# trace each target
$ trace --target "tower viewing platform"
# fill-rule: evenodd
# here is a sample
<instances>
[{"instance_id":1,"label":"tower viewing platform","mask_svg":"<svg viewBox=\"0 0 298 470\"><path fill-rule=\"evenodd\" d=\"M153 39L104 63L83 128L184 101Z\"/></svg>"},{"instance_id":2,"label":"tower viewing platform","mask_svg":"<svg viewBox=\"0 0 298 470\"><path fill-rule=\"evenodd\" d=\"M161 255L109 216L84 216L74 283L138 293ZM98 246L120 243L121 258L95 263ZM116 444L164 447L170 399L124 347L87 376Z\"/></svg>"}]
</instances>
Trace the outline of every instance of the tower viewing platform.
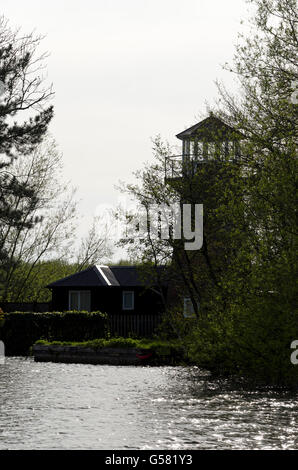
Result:
<instances>
[{"instance_id":1,"label":"tower viewing platform","mask_svg":"<svg viewBox=\"0 0 298 470\"><path fill-rule=\"evenodd\" d=\"M195 175L201 165L204 165L213 160L219 161L236 161L240 154L240 141L245 136L215 116L211 112L210 116L175 136L182 141L182 154L165 157L165 180L167 181L184 177L191 177Z\"/></svg>"},{"instance_id":2,"label":"tower viewing platform","mask_svg":"<svg viewBox=\"0 0 298 470\"><path fill-rule=\"evenodd\" d=\"M194 154L190 155L176 155L165 157L165 179L171 179L180 178L187 175L190 176L194 176L197 171L199 165L203 164L208 162L209 160L202 155L197 155Z\"/></svg>"}]
</instances>

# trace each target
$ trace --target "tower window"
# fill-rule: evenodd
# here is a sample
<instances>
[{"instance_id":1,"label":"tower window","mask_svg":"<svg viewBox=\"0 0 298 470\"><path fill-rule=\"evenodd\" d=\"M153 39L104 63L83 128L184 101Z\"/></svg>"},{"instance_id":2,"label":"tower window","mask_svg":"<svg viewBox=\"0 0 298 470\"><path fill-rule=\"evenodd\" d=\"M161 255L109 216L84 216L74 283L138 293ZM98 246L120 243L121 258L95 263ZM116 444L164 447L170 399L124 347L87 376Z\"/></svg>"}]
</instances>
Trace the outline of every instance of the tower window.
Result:
<instances>
[{"instance_id":1,"label":"tower window","mask_svg":"<svg viewBox=\"0 0 298 470\"><path fill-rule=\"evenodd\" d=\"M185 318L192 317L196 316L195 315L195 313L193 305L190 297L185 297L184 299L184 303L183 314ZM197 302L198 310L199 308L199 302Z\"/></svg>"}]
</instances>

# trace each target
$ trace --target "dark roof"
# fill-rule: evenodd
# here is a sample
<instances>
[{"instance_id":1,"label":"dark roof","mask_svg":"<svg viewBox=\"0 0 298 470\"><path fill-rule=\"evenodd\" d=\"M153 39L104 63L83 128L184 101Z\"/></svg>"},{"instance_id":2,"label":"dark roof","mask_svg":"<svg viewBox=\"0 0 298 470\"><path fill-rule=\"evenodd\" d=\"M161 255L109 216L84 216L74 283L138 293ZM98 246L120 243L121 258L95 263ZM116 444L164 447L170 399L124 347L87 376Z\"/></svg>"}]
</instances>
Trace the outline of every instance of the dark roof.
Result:
<instances>
[{"instance_id":1,"label":"dark roof","mask_svg":"<svg viewBox=\"0 0 298 470\"><path fill-rule=\"evenodd\" d=\"M130 286L134 286L142 284L139 278L140 276L137 271L137 268L134 266L113 266L109 269L111 269L116 278L117 278L120 285Z\"/></svg>"},{"instance_id":2,"label":"dark roof","mask_svg":"<svg viewBox=\"0 0 298 470\"><path fill-rule=\"evenodd\" d=\"M104 280L95 266L89 268L74 274L61 279L49 284L45 287L64 286L91 286L89 287L96 286L102 286L106 285Z\"/></svg>"},{"instance_id":3,"label":"dark roof","mask_svg":"<svg viewBox=\"0 0 298 470\"><path fill-rule=\"evenodd\" d=\"M114 270L107 266L97 266L97 268L100 272L103 277L105 278L106 284L115 286L119 286L120 285L119 281L115 275Z\"/></svg>"},{"instance_id":4,"label":"dark roof","mask_svg":"<svg viewBox=\"0 0 298 470\"><path fill-rule=\"evenodd\" d=\"M156 271L152 270L152 275L144 275L140 274L140 270L135 266L104 266L94 265L82 271L53 282L46 286L47 288L58 287L98 287L102 286L104 287L111 286L133 287L157 284L154 281ZM163 269L161 266L157 269Z\"/></svg>"},{"instance_id":5,"label":"dark roof","mask_svg":"<svg viewBox=\"0 0 298 470\"><path fill-rule=\"evenodd\" d=\"M176 135L177 138L183 140L196 137L200 140L201 139L207 141L214 141L219 138L224 140L228 139L232 140L236 138L244 138L244 135L230 126L225 123L220 119L211 114L210 116L180 133Z\"/></svg>"}]
</instances>

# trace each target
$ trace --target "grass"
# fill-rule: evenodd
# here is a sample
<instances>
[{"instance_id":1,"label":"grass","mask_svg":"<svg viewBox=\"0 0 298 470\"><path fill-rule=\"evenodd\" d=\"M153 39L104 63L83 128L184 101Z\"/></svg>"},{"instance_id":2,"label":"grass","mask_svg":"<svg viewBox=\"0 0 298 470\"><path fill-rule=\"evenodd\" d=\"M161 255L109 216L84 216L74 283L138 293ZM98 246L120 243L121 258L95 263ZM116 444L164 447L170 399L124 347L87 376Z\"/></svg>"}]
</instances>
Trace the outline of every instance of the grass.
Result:
<instances>
[{"instance_id":1,"label":"grass","mask_svg":"<svg viewBox=\"0 0 298 470\"><path fill-rule=\"evenodd\" d=\"M153 351L158 356L179 356L183 357L183 349L179 341L167 341L156 339L135 339L131 338L115 337L116 338L104 339L98 339L82 342L69 342L53 341L39 340L35 342L35 345L62 346L73 346L85 348L99 349L108 347L123 348L134 348Z\"/></svg>"}]
</instances>

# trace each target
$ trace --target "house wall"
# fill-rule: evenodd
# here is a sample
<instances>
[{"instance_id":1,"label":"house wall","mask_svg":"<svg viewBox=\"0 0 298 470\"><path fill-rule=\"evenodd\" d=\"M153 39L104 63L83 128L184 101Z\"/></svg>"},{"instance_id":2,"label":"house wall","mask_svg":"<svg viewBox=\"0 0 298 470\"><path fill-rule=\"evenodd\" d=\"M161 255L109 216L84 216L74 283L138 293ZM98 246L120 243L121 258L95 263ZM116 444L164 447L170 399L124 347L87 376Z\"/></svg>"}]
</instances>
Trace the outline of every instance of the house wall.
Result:
<instances>
[{"instance_id":1,"label":"house wall","mask_svg":"<svg viewBox=\"0 0 298 470\"><path fill-rule=\"evenodd\" d=\"M158 314L163 312L164 310L160 295L150 290L145 290L141 287L90 287L79 288L71 287L57 287L52 289L52 311L64 311L68 310L69 290L82 290L86 289L91 291L91 311L100 311L112 314L124 313L133 314ZM123 291L135 291L134 302L134 310L122 310L122 295Z\"/></svg>"}]
</instances>

